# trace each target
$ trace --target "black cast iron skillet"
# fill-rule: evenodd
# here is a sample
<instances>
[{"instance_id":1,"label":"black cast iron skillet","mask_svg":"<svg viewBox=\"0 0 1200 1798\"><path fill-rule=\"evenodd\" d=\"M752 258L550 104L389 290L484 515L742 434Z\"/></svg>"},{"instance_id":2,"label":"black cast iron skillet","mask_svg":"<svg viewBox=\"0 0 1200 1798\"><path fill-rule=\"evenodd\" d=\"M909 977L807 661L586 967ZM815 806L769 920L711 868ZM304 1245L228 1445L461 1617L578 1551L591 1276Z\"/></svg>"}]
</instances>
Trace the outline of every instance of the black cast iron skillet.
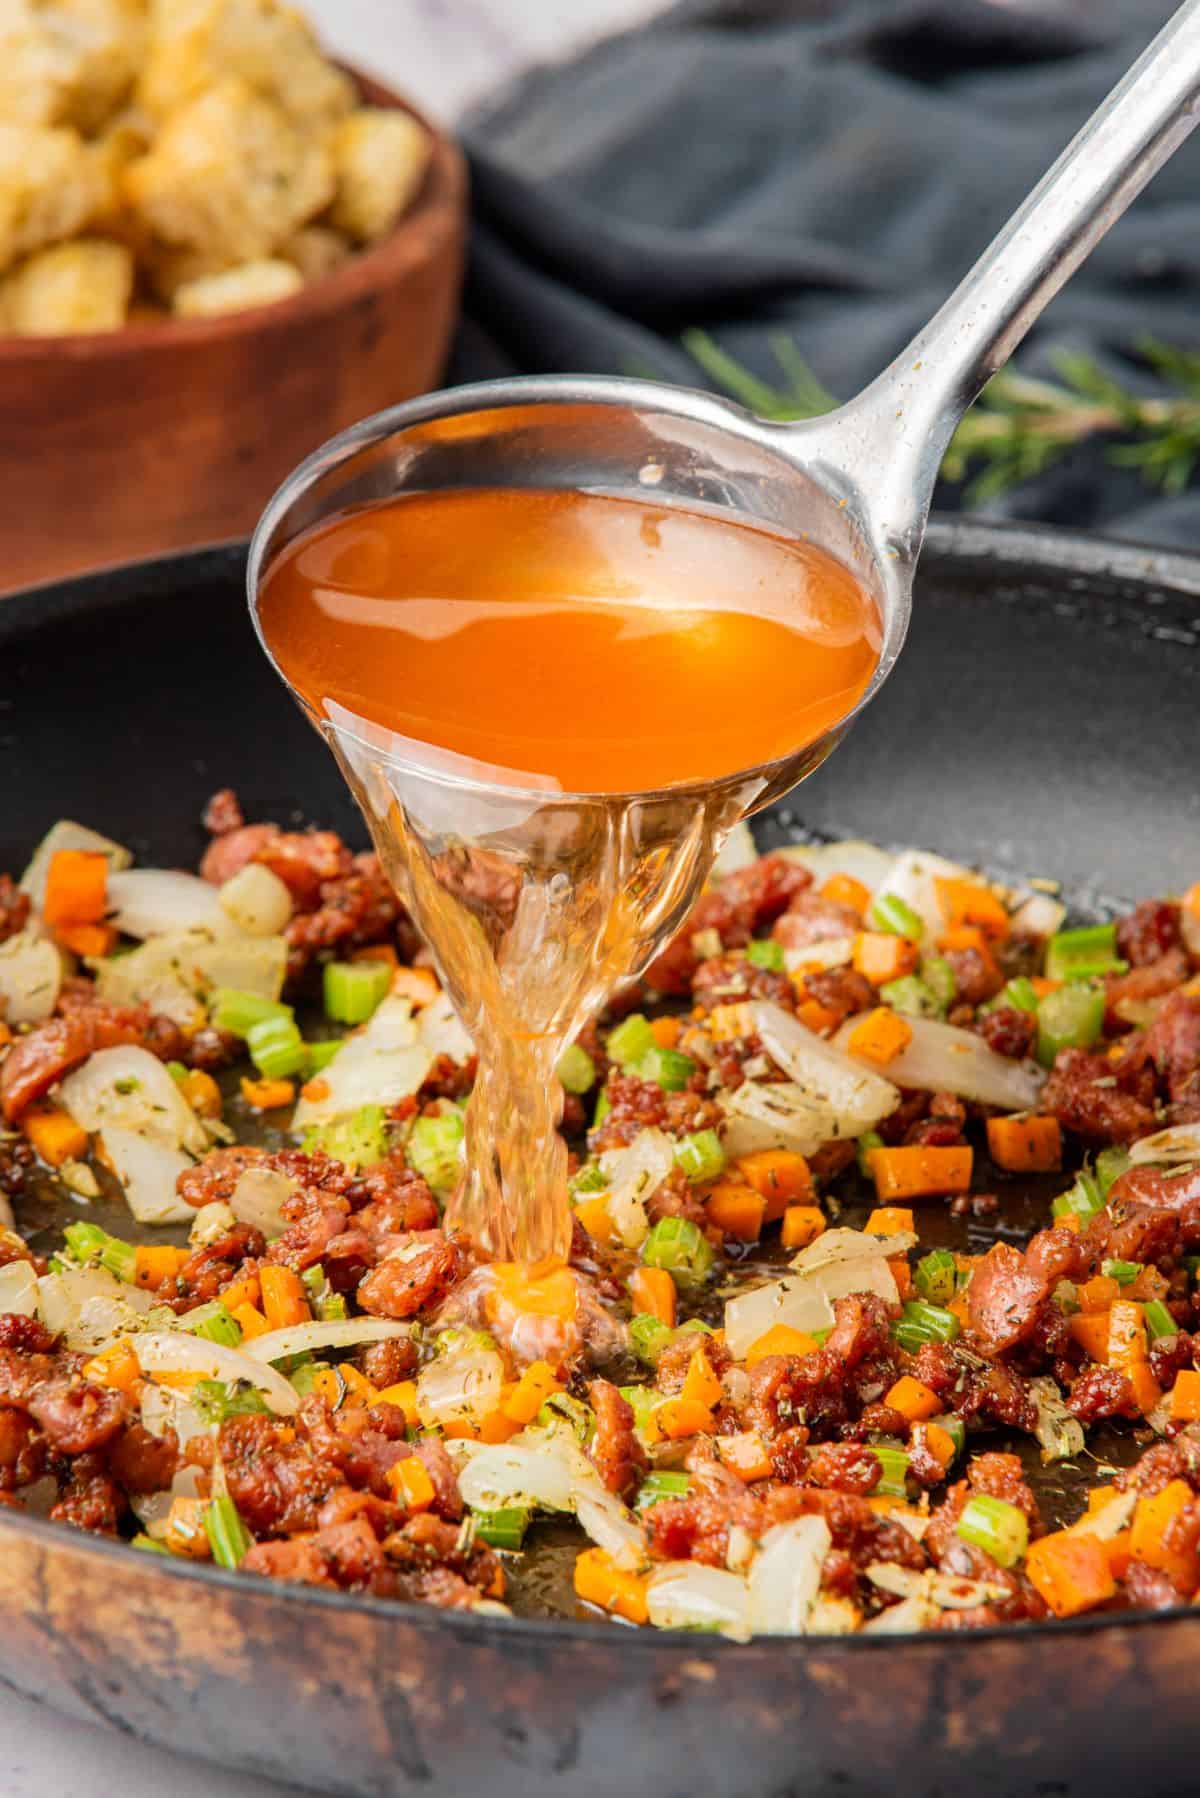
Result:
<instances>
[{"instance_id":1,"label":"black cast iron skillet","mask_svg":"<svg viewBox=\"0 0 1200 1798\"><path fill-rule=\"evenodd\" d=\"M0 1676L19 1692L164 1745L336 1794L511 1798L782 1798L791 1794L1183 1794L1193 1791L1200 1738L1200 1612L953 1635L726 1644L703 1634L637 1632L603 1624L475 1619L165 1564L101 1540L0 1509ZM1200 794L1195 719L1200 653L1200 560L1051 533L940 525L926 542L908 650L878 702L834 759L758 830L764 845L784 839L795 824L934 848L994 870L1056 874L1071 890L1133 895L1181 888L1200 876ZM333 763L267 667L246 619L240 548L220 548L89 577L0 601L0 867L19 868L50 821L75 816L164 864L195 865L202 803L216 786L235 784L251 817L318 821L364 837Z\"/></svg>"}]
</instances>

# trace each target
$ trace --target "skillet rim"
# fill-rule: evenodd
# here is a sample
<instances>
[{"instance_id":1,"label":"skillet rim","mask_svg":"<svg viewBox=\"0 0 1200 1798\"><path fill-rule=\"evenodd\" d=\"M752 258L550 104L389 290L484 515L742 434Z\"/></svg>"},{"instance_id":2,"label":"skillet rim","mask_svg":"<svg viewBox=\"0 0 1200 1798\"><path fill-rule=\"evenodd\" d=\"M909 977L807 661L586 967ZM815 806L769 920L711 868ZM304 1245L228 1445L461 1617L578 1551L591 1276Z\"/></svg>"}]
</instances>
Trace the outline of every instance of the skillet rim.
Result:
<instances>
[{"instance_id":1,"label":"skillet rim","mask_svg":"<svg viewBox=\"0 0 1200 1798\"><path fill-rule=\"evenodd\" d=\"M0 1548L7 1533L26 1539L48 1555L79 1553L128 1572L141 1559L141 1578L212 1582L257 1604L356 1614L452 1636L464 1644L487 1641L496 1634L531 1644L542 1638L587 1645L606 1638L615 1625L611 1620L486 1616L277 1581L254 1581L234 1571L141 1554L127 1543L0 1507ZM924 546L940 562L990 561L1000 573L1008 566L1028 584L1037 570L1046 578L1101 576L1159 589L1158 618L1191 600L1191 644L1200 644L1200 620L1194 615L1200 595L1200 554L1046 526L942 517L931 520ZM146 603L145 585L171 580L182 563L202 578L218 576L226 566L238 582L249 544L241 538L150 557L20 589L0 599L0 644L74 617ZM743 1644L708 1635L701 1645L694 1631L632 1628L625 1627L624 1645L639 1657L673 1651L694 1658L700 1651L774 1660L781 1652L838 1657L903 1649L909 1652L939 1652L946 1646L941 1632L807 1637L756 1637ZM1097 1613L1065 1619L994 1625L965 1633L960 1642L1020 1640L1027 1636L1080 1636L1200 1622L1195 1606L1181 1605L1160 1611ZM1072 603L1114 606L1118 597L1072 590ZM1154 633L1154 623L1132 605L1120 623ZM1020 597L1027 604L1039 603L1027 590Z\"/></svg>"}]
</instances>

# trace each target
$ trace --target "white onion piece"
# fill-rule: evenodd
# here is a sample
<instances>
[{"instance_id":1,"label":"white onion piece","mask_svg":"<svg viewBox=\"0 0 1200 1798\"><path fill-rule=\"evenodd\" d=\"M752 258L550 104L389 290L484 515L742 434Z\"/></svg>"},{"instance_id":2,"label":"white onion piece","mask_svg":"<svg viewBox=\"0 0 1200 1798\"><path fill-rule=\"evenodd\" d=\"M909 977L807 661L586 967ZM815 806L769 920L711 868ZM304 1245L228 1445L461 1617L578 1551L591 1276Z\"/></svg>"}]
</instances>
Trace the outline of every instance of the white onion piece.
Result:
<instances>
[{"instance_id":1,"label":"white onion piece","mask_svg":"<svg viewBox=\"0 0 1200 1798\"><path fill-rule=\"evenodd\" d=\"M1093 1535L1102 1540L1111 1540L1129 1525L1139 1500L1139 1493L1135 1488L1123 1493L1116 1494L1096 1511L1086 1514L1072 1528L1072 1533Z\"/></svg>"},{"instance_id":2,"label":"white onion piece","mask_svg":"<svg viewBox=\"0 0 1200 1798\"><path fill-rule=\"evenodd\" d=\"M92 1351L119 1335L141 1330L154 1306L152 1295L122 1283L97 1264L78 1268L66 1267L61 1272L38 1279L38 1315L48 1330L64 1337L69 1348Z\"/></svg>"},{"instance_id":3,"label":"white onion piece","mask_svg":"<svg viewBox=\"0 0 1200 1798\"><path fill-rule=\"evenodd\" d=\"M713 864L712 877L718 881L755 863L760 856L749 826L743 819L732 826Z\"/></svg>"},{"instance_id":4,"label":"white onion piece","mask_svg":"<svg viewBox=\"0 0 1200 1798\"><path fill-rule=\"evenodd\" d=\"M752 1001L753 1023L767 1053L813 1102L827 1106L837 1119L839 1129L831 1134L859 1136L896 1108L900 1096L889 1080L864 1069L862 1064L806 1028L798 1019L770 1001Z\"/></svg>"},{"instance_id":5,"label":"white onion piece","mask_svg":"<svg viewBox=\"0 0 1200 1798\"><path fill-rule=\"evenodd\" d=\"M1047 894L1034 893L1019 904L1011 916L1010 921L1013 934L1033 938L1046 939L1056 934L1061 928L1067 917L1067 907L1060 901Z\"/></svg>"},{"instance_id":6,"label":"white onion piece","mask_svg":"<svg viewBox=\"0 0 1200 1798\"><path fill-rule=\"evenodd\" d=\"M433 1063L433 1052L421 1041L409 1000L391 995L383 1000L365 1027L345 1040L335 1059L323 1070L320 1099L302 1096L293 1116L293 1129L299 1132L355 1111L367 1104L391 1105L417 1091Z\"/></svg>"},{"instance_id":7,"label":"white onion piece","mask_svg":"<svg viewBox=\"0 0 1200 1798\"><path fill-rule=\"evenodd\" d=\"M888 875L880 886L875 897L897 896L915 911L924 924L925 940L931 943L943 934L947 926L947 919L938 897L935 881L939 879L965 880L980 885L985 884L977 873L963 866L920 850L908 850L897 856Z\"/></svg>"},{"instance_id":8,"label":"white onion piece","mask_svg":"<svg viewBox=\"0 0 1200 1798\"><path fill-rule=\"evenodd\" d=\"M837 1134L837 1118L828 1106L814 1102L792 1082L760 1085L749 1079L734 1091L720 1091L716 1097L727 1119L721 1136L727 1156L733 1159L765 1149L783 1148L810 1155Z\"/></svg>"},{"instance_id":9,"label":"white onion piece","mask_svg":"<svg viewBox=\"0 0 1200 1798\"><path fill-rule=\"evenodd\" d=\"M208 1145L207 1133L163 1063L147 1050L132 1044L98 1051L60 1084L61 1104L81 1127L91 1132L113 1127L138 1133L150 1140L203 1155ZM181 1215L191 1216L190 1208Z\"/></svg>"},{"instance_id":10,"label":"white onion piece","mask_svg":"<svg viewBox=\"0 0 1200 1798\"><path fill-rule=\"evenodd\" d=\"M52 1015L62 983L63 961L58 948L31 926L0 942L0 1015L11 1025L42 1023Z\"/></svg>"},{"instance_id":11,"label":"white onion piece","mask_svg":"<svg viewBox=\"0 0 1200 1798\"><path fill-rule=\"evenodd\" d=\"M811 1514L776 1525L766 1532L749 1574L749 1625L755 1634L803 1635L807 1632L810 1613L819 1590L824 1559L832 1544L829 1528L823 1517Z\"/></svg>"},{"instance_id":12,"label":"white onion piece","mask_svg":"<svg viewBox=\"0 0 1200 1798\"><path fill-rule=\"evenodd\" d=\"M742 1361L751 1345L772 1326L782 1324L810 1333L830 1327L834 1318L832 1300L853 1293L873 1292L892 1305L898 1302L898 1291L886 1258L885 1247L896 1239L868 1238L861 1232L833 1230L818 1238L818 1244L831 1237L824 1260L806 1265L803 1258L809 1251L796 1258L796 1273L739 1295L727 1302L725 1309L726 1344L736 1361ZM841 1238L855 1238L862 1243L878 1243L878 1249L856 1248L839 1254Z\"/></svg>"},{"instance_id":13,"label":"white onion piece","mask_svg":"<svg viewBox=\"0 0 1200 1798\"><path fill-rule=\"evenodd\" d=\"M785 967L792 973L799 967L816 967L827 970L848 965L853 959L854 937L842 936L819 940L797 948L784 950Z\"/></svg>"},{"instance_id":14,"label":"white onion piece","mask_svg":"<svg viewBox=\"0 0 1200 1798\"><path fill-rule=\"evenodd\" d=\"M1169 1128L1144 1137L1132 1144L1128 1151L1132 1164L1186 1165L1200 1160L1200 1124L1186 1124Z\"/></svg>"},{"instance_id":15,"label":"white onion piece","mask_svg":"<svg viewBox=\"0 0 1200 1798\"><path fill-rule=\"evenodd\" d=\"M228 1383L242 1381L253 1385L261 1392L272 1410L281 1415L291 1415L299 1409L300 1397L289 1382L271 1366L241 1351L222 1346L179 1329L166 1331L147 1331L138 1335L133 1346L142 1371L150 1376L162 1372L193 1372Z\"/></svg>"},{"instance_id":16,"label":"white onion piece","mask_svg":"<svg viewBox=\"0 0 1200 1798\"><path fill-rule=\"evenodd\" d=\"M217 893L219 907L238 930L252 937L269 936L282 932L292 916L293 906L291 893L280 877L261 864L250 862L220 887Z\"/></svg>"},{"instance_id":17,"label":"white onion piece","mask_svg":"<svg viewBox=\"0 0 1200 1798\"><path fill-rule=\"evenodd\" d=\"M240 1175L230 1196L230 1206L236 1219L256 1227L269 1239L282 1234L288 1225L282 1209L283 1203L297 1190L298 1182L276 1170L251 1165Z\"/></svg>"},{"instance_id":18,"label":"white onion piece","mask_svg":"<svg viewBox=\"0 0 1200 1798\"><path fill-rule=\"evenodd\" d=\"M287 947L283 937L215 936L205 931L153 937L127 955L94 962L99 996L114 1003L144 1003L182 1023L181 1010L195 1019L198 1000L204 999L213 988L228 986L274 1001L279 999L286 971Z\"/></svg>"},{"instance_id":19,"label":"white onion piece","mask_svg":"<svg viewBox=\"0 0 1200 1798\"><path fill-rule=\"evenodd\" d=\"M746 1581L734 1573L692 1561L668 1561L655 1568L647 1582L647 1606L650 1623L660 1628L716 1628L735 1635L746 1636L749 1632L750 1595Z\"/></svg>"},{"instance_id":20,"label":"white onion piece","mask_svg":"<svg viewBox=\"0 0 1200 1798\"><path fill-rule=\"evenodd\" d=\"M0 1314L35 1316L38 1311L38 1281L35 1271L29 1263L24 1261L14 1261L0 1268Z\"/></svg>"},{"instance_id":21,"label":"white onion piece","mask_svg":"<svg viewBox=\"0 0 1200 1798\"><path fill-rule=\"evenodd\" d=\"M148 1380L142 1383L139 1411L141 1423L153 1435L162 1436L168 1427L174 1428L181 1443L213 1433L218 1426L199 1412L188 1393L172 1387L157 1385Z\"/></svg>"},{"instance_id":22,"label":"white onion piece","mask_svg":"<svg viewBox=\"0 0 1200 1798\"><path fill-rule=\"evenodd\" d=\"M509 1506L532 1507L558 1511L572 1510L572 1469L569 1460L553 1446L531 1447L510 1443L478 1448L467 1461L458 1475L459 1490L465 1502L473 1509L490 1510Z\"/></svg>"},{"instance_id":23,"label":"white onion piece","mask_svg":"<svg viewBox=\"0 0 1200 1798\"><path fill-rule=\"evenodd\" d=\"M1047 1074L1031 1061L1017 1061L994 1053L980 1036L935 1019L914 1017L906 1019L912 1030L911 1042L886 1065L889 1077L902 1087L954 1093L961 1097L1015 1111L1035 1109ZM844 1047L854 1028L854 1020L848 1020L833 1042Z\"/></svg>"},{"instance_id":24,"label":"white onion piece","mask_svg":"<svg viewBox=\"0 0 1200 1798\"><path fill-rule=\"evenodd\" d=\"M474 1053L473 1043L455 1012L448 994L443 991L427 1005L423 1006L417 1015L417 1038L433 1055L444 1054L460 1064L467 1062Z\"/></svg>"},{"instance_id":25,"label":"white onion piece","mask_svg":"<svg viewBox=\"0 0 1200 1798\"><path fill-rule=\"evenodd\" d=\"M167 1489L147 1494L135 1494L130 1496L131 1507L146 1533L157 1541L165 1536L170 1512L176 1498L194 1498L199 1496L199 1469L188 1464L176 1471Z\"/></svg>"},{"instance_id":26,"label":"white onion piece","mask_svg":"<svg viewBox=\"0 0 1200 1798\"><path fill-rule=\"evenodd\" d=\"M674 1166L674 1144L664 1131L647 1129L640 1132L629 1145L607 1151L601 1156L599 1165L609 1183L607 1211L624 1246L629 1249L638 1249L650 1231L644 1203L672 1171Z\"/></svg>"},{"instance_id":27,"label":"white onion piece","mask_svg":"<svg viewBox=\"0 0 1200 1798\"><path fill-rule=\"evenodd\" d=\"M206 1247L218 1240L230 1230L237 1220L232 1207L224 1201L212 1201L195 1211L188 1238L189 1246L194 1249Z\"/></svg>"},{"instance_id":28,"label":"white onion piece","mask_svg":"<svg viewBox=\"0 0 1200 1798\"><path fill-rule=\"evenodd\" d=\"M936 1622L939 1615L937 1608L923 1595L915 1594L876 1616L863 1626L863 1633L880 1634L897 1634L920 1633Z\"/></svg>"},{"instance_id":29,"label":"white onion piece","mask_svg":"<svg viewBox=\"0 0 1200 1798\"><path fill-rule=\"evenodd\" d=\"M504 1378L503 1364L499 1354L489 1350L471 1350L462 1353L440 1356L422 1370L416 1382L416 1405L421 1424L427 1427L463 1422L474 1425L496 1408Z\"/></svg>"},{"instance_id":30,"label":"white onion piece","mask_svg":"<svg viewBox=\"0 0 1200 1798\"><path fill-rule=\"evenodd\" d=\"M851 1600L824 1592L819 1592L808 1614L806 1634L815 1635L846 1635L860 1631L862 1624L861 1614Z\"/></svg>"},{"instance_id":31,"label":"white onion piece","mask_svg":"<svg viewBox=\"0 0 1200 1798\"><path fill-rule=\"evenodd\" d=\"M411 1326L401 1321L367 1317L304 1323L265 1333L244 1346L243 1352L252 1359L271 1362L308 1352L319 1353L327 1349L347 1347L363 1343L371 1343L409 1335Z\"/></svg>"},{"instance_id":32,"label":"white onion piece","mask_svg":"<svg viewBox=\"0 0 1200 1798\"><path fill-rule=\"evenodd\" d=\"M216 888L197 876L176 870L148 868L110 874L107 887L109 919L122 933L142 939L201 930L218 937L233 930L229 916L222 910Z\"/></svg>"},{"instance_id":33,"label":"white onion piece","mask_svg":"<svg viewBox=\"0 0 1200 1798\"><path fill-rule=\"evenodd\" d=\"M19 883L20 890L28 894L37 910L42 909L49 866L54 853L66 849L106 854L113 871L128 868L133 859L132 853L121 845L71 820L60 820L54 824L38 846Z\"/></svg>"},{"instance_id":34,"label":"white onion piece","mask_svg":"<svg viewBox=\"0 0 1200 1798\"><path fill-rule=\"evenodd\" d=\"M777 852L809 868L818 887L835 874L843 874L856 880L873 893L888 879L896 856L873 844L859 840L846 840L829 844L813 845L790 845Z\"/></svg>"},{"instance_id":35,"label":"white onion piece","mask_svg":"<svg viewBox=\"0 0 1200 1798\"><path fill-rule=\"evenodd\" d=\"M896 1232L884 1239L863 1230L839 1227L828 1229L794 1256L790 1264L792 1269L808 1277L825 1276L830 1269L839 1269L836 1279L840 1282L843 1271L848 1279L853 1268L906 1253L917 1244L918 1237L915 1231ZM845 1290L858 1290L848 1285ZM843 1296L840 1291L833 1296Z\"/></svg>"},{"instance_id":36,"label":"white onion piece","mask_svg":"<svg viewBox=\"0 0 1200 1798\"><path fill-rule=\"evenodd\" d=\"M192 1158L179 1149L115 1125L105 1125L102 1135L103 1149L122 1187L129 1210L138 1223L151 1226L190 1221L194 1214L193 1208L178 1196L175 1186L179 1176L193 1165Z\"/></svg>"}]
</instances>

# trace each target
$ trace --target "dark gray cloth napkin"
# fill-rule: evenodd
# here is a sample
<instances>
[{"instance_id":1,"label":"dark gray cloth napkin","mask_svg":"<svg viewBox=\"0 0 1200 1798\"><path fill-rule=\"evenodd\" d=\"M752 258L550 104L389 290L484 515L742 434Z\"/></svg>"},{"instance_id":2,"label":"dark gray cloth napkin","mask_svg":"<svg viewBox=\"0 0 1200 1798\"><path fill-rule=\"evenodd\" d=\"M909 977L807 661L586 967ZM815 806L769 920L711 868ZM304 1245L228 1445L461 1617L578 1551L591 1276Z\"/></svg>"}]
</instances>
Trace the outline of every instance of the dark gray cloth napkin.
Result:
<instances>
[{"instance_id":1,"label":"dark gray cloth napkin","mask_svg":"<svg viewBox=\"0 0 1200 1798\"><path fill-rule=\"evenodd\" d=\"M532 71L466 122L474 186L473 234L466 311L450 374L456 381L514 372L655 373L696 386L707 380L678 344L682 331L699 325L756 372L779 379L768 339L785 330L831 392L847 398L881 369L941 300L1171 10L1164 0L695 0L641 30L606 40L575 61ZM1136 389L1156 389L1134 346L1144 332L1184 348L1200 347L1200 132L1167 166L1049 309L1019 358L1030 373L1051 374L1053 349L1087 350ZM1200 544L1200 487L1167 499L1108 462L1095 441L989 506L990 512L1187 545ZM936 504L956 510L962 490L943 481Z\"/></svg>"}]
</instances>

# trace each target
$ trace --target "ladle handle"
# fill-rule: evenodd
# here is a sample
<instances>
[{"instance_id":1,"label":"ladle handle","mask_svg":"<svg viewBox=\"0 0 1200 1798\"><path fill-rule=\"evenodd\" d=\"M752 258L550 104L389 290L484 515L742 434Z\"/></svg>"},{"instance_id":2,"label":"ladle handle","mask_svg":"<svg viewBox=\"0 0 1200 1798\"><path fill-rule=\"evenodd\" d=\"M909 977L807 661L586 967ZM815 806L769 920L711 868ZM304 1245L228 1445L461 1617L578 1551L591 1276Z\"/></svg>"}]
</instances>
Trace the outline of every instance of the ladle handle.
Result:
<instances>
[{"instance_id":1,"label":"ladle handle","mask_svg":"<svg viewBox=\"0 0 1200 1798\"><path fill-rule=\"evenodd\" d=\"M1126 208L1200 121L1200 0L1186 0L1064 151L934 317L880 377L845 409L837 459L875 495L880 538L902 557L918 549L941 460L959 420L993 374L1005 364L1036 318Z\"/></svg>"}]
</instances>

